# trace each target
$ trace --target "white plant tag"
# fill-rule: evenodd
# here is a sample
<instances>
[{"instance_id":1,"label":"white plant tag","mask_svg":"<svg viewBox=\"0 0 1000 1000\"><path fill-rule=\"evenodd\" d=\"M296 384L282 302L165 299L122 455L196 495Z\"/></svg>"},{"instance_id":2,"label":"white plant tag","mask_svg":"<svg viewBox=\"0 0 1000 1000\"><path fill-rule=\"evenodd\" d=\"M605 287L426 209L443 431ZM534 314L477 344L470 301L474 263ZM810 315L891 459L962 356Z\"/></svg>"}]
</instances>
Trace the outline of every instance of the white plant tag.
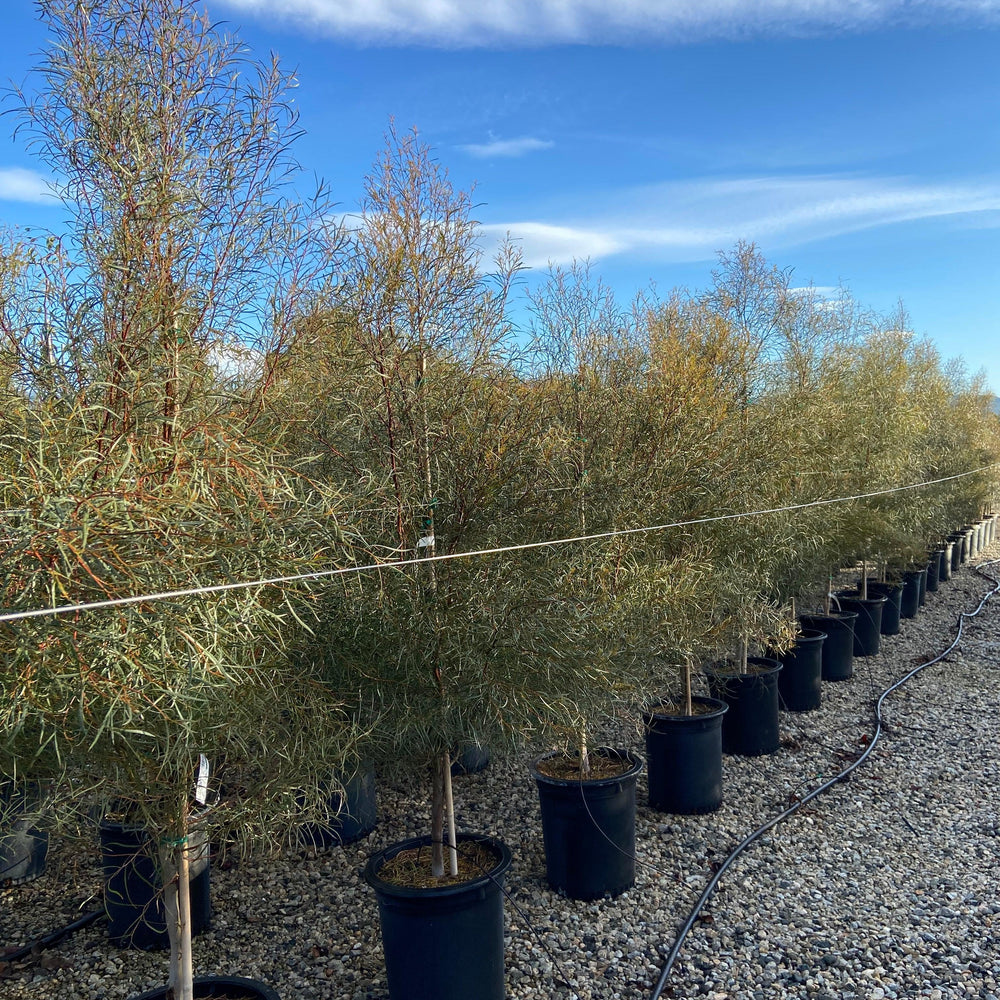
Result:
<instances>
[{"instance_id":1,"label":"white plant tag","mask_svg":"<svg viewBox=\"0 0 1000 1000\"><path fill-rule=\"evenodd\" d=\"M435 536L432 534L420 538L417 543L417 548L418 550L424 547L432 547L435 543Z\"/></svg>"},{"instance_id":2,"label":"white plant tag","mask_svg":"<svg viewBox=\"0 0 1000 1000\"><path fill-rule=\"evenodd\" d=\"M210 766L207 756L202 753L200 759L198 773L195 790L195 798L197 802L203 805L207 804L209 773Z\"/></svg>"}]
</instances>

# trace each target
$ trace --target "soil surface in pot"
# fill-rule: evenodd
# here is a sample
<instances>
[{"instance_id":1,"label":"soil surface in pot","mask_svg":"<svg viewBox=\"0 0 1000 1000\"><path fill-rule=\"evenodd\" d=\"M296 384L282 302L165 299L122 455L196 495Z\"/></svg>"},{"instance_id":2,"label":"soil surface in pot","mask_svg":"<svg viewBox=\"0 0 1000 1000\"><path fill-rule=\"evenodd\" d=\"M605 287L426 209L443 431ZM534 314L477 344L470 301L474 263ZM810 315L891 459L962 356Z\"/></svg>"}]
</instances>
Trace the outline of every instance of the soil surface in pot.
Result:
<instances>
[{"instance_id":1,"label":"soil surface in pot","mask_svg":"<svg viewBox=\"0 0 1000 1000\"><path fill-rule=\"evenodd\" d=\"M684 701L664 701L644 708L649 715L659 715L675 717L697 716L705 714L712 714L718 711L718 706L696 701L692 702L692 713L687 713Z\"/></svg>"},{"instance_id":2,"label":"soil surface in pot","mask_svg":"<svg viewBox=\"0 0 1000 1000\"><path fill-rule=\"evenodd\" d=\"M541 760L535 765L538 772L552 778L560 780L601 780L618 776L628 771L634 766L634 762L618 756L609 756L593 752L589 754L590 770L585 774L581 773L579 754L565 755L558 755Z\"/></svg>"},{"instance_id":3,"label":"soil surface in pot","mask_svg":"<svg viewBox=\"0 0 1000 1000\"><path fill-rule=\"evenodd\" d=\"M461 841L458 846L458 874L454 876L447 874L439 879L431 874L431 849L429 844L401 851L385 862L377 873L382 880L391 884L412 888L437 888L450 885L456 885L479 878L493 870L500 863L500 856L486 844L474 841ZM448 848L446 844L445 848L446 866Z\"/></svg>"}]
</instances>

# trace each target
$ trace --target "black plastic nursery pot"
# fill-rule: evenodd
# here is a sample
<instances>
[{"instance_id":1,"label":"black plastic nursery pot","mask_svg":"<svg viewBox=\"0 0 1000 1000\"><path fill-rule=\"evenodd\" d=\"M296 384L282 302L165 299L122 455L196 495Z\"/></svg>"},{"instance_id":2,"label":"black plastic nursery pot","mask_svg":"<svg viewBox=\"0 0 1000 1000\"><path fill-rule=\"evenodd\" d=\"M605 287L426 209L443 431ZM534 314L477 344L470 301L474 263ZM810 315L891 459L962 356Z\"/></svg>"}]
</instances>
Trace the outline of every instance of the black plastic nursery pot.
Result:
<instances>
[{"instance_id":1,"label":"black plastic nursery pot","mask_svg":"<svg viewBox=\"0 0 1000 1000\"><path fill-rule=\"evenodd\" d=\"M322 850L337 846L353 843L369 835L378 823L375 772L373 761L363 761L353 775L342 781L343 793L336 793L329 798L328 807L331 818L327 823L304 824L298 831L298 842L304 846Z\"/></svg>"},{"instance_id":2,"label":"black plastic nursery pot","mask_svg":"<svg viewBox=\"0 0 1000 1000\"><path fill-rule=\"evenodd\" d=\"M823 632L826 636L822 648L822 681L841 681L850 679L853 675L854 641L854 630L857 617L857 612L840 612L803 614L798 617L804 629Z\"/></svg>"},{"instance_id":3,"label":"black plastic nursery pot","mask_svg":"<svg viewBox=\"0 0 1000 1000\"><path fill-rule=\"evenodd\" d=\"M644 765L643 759L630 751L602 747L590 751L591 758L599 756L622 762L628 768L612 777L591 779L550 777L539 770L538 764L561 755L551 751L532 762L531 771L537 785L540 803L548 882L552 888L574 899L589 900L618 895L633 886L635 875L635 836L636 780Z\"/></svg>"},{"instance_id":4,"label":"black plastic nursery pot","mask_svg":"<svg viewBox=\"0 0 1000 1000\"><path fill-rule=\"evenodd\" d=\"M30 816L42 801L38 783L15 787L13 782L0 782L0 887L28 882L37 878L45 872L49 838L48 831L38 828Z\"/></svg>"},{"instance_id":5,"label":"black plastic nursery pot","mask_svg":"<svg viewBox=\"0 0 1000 1000\"><path fill-rule=\"evenodd\" d=\"M726 703L718 699L696 696L691 699L695 714L688 715L658 710L661 706L653 705L642 712L647 756L648 802L650 808L665 813L689 815L708 813L720 808L723 798L723 766L722 733L723 717L728 710Z\"/></svg>"},{"instance_id":6,"label":"black plastic nursery pot","mask_svg":"<svg viewBox=\"0 0 1000 1000\"><path fill-rule=\"evenodd\" d=\"M946 581L951 579L952 575L952 568L954 545L953 541L948 541L940 551L939 581Z\"/></svg>"},{"instance_id":7,"label":"black plastic nursery pot","mask_svg":"<svg viewBox=\"0 0 1000 1000\"><path fill-rule=\"evenodd\" d=\"M952 543L952 555L951 564L953 573L958 570L965 561L965 538L964 533L957 532L950 535L949 538Z\"/></svg>"},{"instance_id":8,"label":"black plastic nursery pot","mask_svg":"<svg viewBox=\"0 0 1000 1000\"><path fill-rule=\"evenodd\" d=\"M938 561L938 585L945 583L950 577L950 552L944 548L935 550L931 555L932 560L936 554Z\"/></svg>"},{"instance_id":9,"label":"black plastic nursery pot","mask_svg":"<svg viewBox=\"0 0 1000 1000\"><path fill-rule=\"evenodd\" d=\"M451 772L453 776L480 773L488 767L491 761L491 753L488 747L483 746L473 743L464 743L454 755L451 764Z\"/></svg>"},{"instance_id":10,"label":"black plastic nursery pot","mask_svg":"<svg viewBox=\"0 0 1000 1000\"><path fill-rule=\"evenodd\" d=\"M940 576L940 553L935 551L928 554L926 592L936 592L938 588Z\"/></svg>"},{"instance_id":11,"label":"black plastic nursery pot","mask_svg":"<svg viewBox=\"0 0 1000 1000\"><path fill-rule=\"evenodd\" d=\"M145 827L139 824L123 824L104 819L99 826L105 909L107 913L109 938L117 945L145 950L165 948L169 946L163 899L162 880L157 857L157 848ZM208 927L211 915L210 892L210 868L206 844L202 856L192 860L190 886L192 937Z\"/></svg>"},{"instance_id":12,"label":"black plastic nursery pot","mask_svg":"<svg viewBox=\"0 0 1000 1000\"><path fill-rule=\"evenodd\" d=\"M881 641L881 625L883 609L887 600L884 595L875 595L863 598L855 591L844 591L837 595L843 610L857 613L854 630L854 653L855 657L876 655L880 651Z\"/></svg>"},{"instance_id":13,"label":"black plastic nursery pot","mask_svg":"<svg viewBox=\"0 0 1000 1000\"><path fill-rule=\"evenodd\" d=\"M965 530L967 539L967 550L969 559L975 558L978 555L979 543L978 535L974 526L968 525Z\"/></svg>"},{"instance_id":14,"label":"black plastic nursery pot","mask_svg":"<svg viewBox=\"0 0 1000 1000\"><path fill-rule=\"evenodd\" d=\"M971 526L967 526L962 529L962 533L964 538L964 551L963 562L967 562L973 558L975 554L974 547L974 533Z\"/></svg>"},{"instance_id":15,"label":"black plastic nursery pot","mask_svg":"<svg viewBox=\"0 0 1000 1000\"><path fill-rule=\"evenodd\" d=\"M920 607L921 578L926 579L926 569L904 571L900 603L900 617L907 619L915 618Z\"/></svg>"},{"instance_id":16,"label":"black plastic nursery pot","mask_svg":"<svg viewBox=\"0 0 1000 1000\"><path fill-rule=\"evenodd\" d=\"M903 585L901 583L869 580L868 585L868 593L877 596L884 596L886 600L882 608L880 627L880 634L884 636L899 634L900 629L901 607Z\"/></svg>"},{"instance_id":17,"label":"black plastic nursery pot","mask_svg":"<svg viewBox=\"0 0 1000 1000\"><path fill-rule=\"evenodd\" d=\"M840 601L840 606L846 611L852 611L858 616L854 624L854 656L874 656L882 647L882 610L886 600L884 595L878 594L871 597L862 597L855 591L840 591L837 596Z\"/></svg>"},{"instance_id":18,"label":"black plastic nursery pot","mask_svg":"<svg viewBox=\"0 0 1000 1000\"><path fill-rule=\"evenodd\" d=\"M406 849L430 847L430 837L416 838L391 845L370 857L362 875L377 895L390 1000L504 1000L503 880L512 863L511 851L499 840L482 835L458 834L458 847L473 842L486 845L498 860L493 869L467 882L437 887L406 887L387 882L378 875L385 863Z\"/></svg>"},{"instance_id":19,"label":"black plastic nursery pot","mask_svg":"<svg viewBox=\"0 0 1000 1000\"><path fill-rule=\"evenodd\" d=\"M767 657L748 657L746 674L739 674L737 664L722 663L709 666L705 670L712 696L726 703L729 709L723 719L722 742L724 753L745 756L758 756L777 752L780 748L778 674L782 669L781 661Z\"/></svg>"},{"instance_id":20,"label":"black plastic nursery pot","mask_svg":"<svg viewBox=\"0 0 1000 1000\"><path fill-rule=\"evenodd\" d=\"M784 666L778 675L779 706L788 711L804 712L819 709L822 699L822 655L827 633L813 629L805 629L798 634L791 649L778 657Z\"/></svg>"},{"instance_id":21,"label":"black plastic nursery pot","mask_svg":"<svg viewBox=\"0 0 1000 1000\"><path fill-rule=\"evenodd\" d=\"M281 1000L279 994L269 986L256 980L237 976L204 976L193 979L193 996L198 1000L207 1000L212 997L221 1000ZM168 987L163 986L132 997L130 1000L168 1000Z\"/></svg>"},{"instance_id":22,"label":"black plastic nursery pot","mask_svg":"<svg viewBox=\"0 0 1000 1000\"><path fill-rule=\"evenodd\" d=\"M965 563L969 557L969 542L965 535L965 531L956 531L952 536L951 540L955 543L955 547L952 551L951 555L952 561L952 569L957 569ZM955 565L956 557L958 565ZM957 551L958 556L954 555Z\"/></svg>"}]
</instances>

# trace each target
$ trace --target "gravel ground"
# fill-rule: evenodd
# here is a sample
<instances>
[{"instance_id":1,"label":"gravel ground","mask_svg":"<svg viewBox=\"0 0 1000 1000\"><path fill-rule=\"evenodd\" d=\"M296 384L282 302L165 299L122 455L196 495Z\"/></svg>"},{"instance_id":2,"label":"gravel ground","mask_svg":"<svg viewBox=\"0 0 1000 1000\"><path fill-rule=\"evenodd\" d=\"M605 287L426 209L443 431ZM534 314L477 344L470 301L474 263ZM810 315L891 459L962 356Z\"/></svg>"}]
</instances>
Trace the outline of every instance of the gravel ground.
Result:
<instances>
[{"instance_id":1,"label":"gravel ground","mask_svg":"<svg viewBox=\"0 0 1000 1000\"><path fill-rule=\"evenodd\" d=\"M755 844L730 868L680 953L664 996L726 998L1000 998L1000 815L1000 730L994 675L1000 646L1000 595L966 626L960 645L944 661L923 671L886 701L886 735L863 766ZM959 611L972 610L992 585L964 566L876 656L856 660L853 680L825 685L820 711L782 716L782 751L770 757L725 760L725 804L708 817L670 817L645 808L645 780L640 778L636 850L641 862L635 887L614 900L585 904L559 897L546 886L537 795L523 763L495 763L484 773L455 779L459 828L502 836L515 855L507 886L518 908L506 904L508 999L636 1000L649 996L677 930L721 859L752 830L856 758L872 732L872 694L951 643ZM276 985L284 999L385 1000L386 992L374 896L358 875L370 851L425 830L427 813L406 787L379 786L380 825L366 841L317 856L294 854L275 862L246 862L212 873L213 925L194 945L196 971L248 974ZM125 998L165 980L165 955L117 950L98 923L24 962L0 967L0 994L7 1000ZM67 922L98 899L96 857L54 842L44 877L0 893L3 943L21 944ZM621 719L601 734L604 741L643 750L635 720ZM1000 557L999 543L975 561Z\"/></svg>"}]
</instances>

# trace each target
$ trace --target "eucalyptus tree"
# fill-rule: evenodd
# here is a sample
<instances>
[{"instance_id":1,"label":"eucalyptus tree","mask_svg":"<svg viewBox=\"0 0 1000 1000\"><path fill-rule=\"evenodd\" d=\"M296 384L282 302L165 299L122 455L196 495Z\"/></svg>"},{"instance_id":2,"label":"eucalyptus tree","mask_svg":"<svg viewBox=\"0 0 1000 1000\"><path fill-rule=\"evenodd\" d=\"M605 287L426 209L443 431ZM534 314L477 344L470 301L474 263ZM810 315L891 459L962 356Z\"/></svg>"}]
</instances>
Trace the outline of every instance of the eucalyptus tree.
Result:
<instances>
[{"instance_id":1,"label":"eucalyptus tree","mask_svg":"<svg viewBox=\"0 0 1000 1000\"><path fill-rule=\"evenodd\" d=\"M359 215L346 224L347 246L338 294L299 321L299 337L279 359L278 383L286 397L285 416L316 477L347 493L366 524L365 539L372 561L391 566L346 583L329 597L328 624L310 651L337 689L355 692L354 712L371 734L373 754L391 757L395 767L431 765L432 875L439 878L458 869L456 851L442 852L444 830L455 847L455 822L445 820L450 796L449 751L462 741L513 742L538 714L524 677L510 675L512 658L529 659L519 644L531 645L530 632L505 635L525 613L524 572L513 554L471 560L450 558L463 551L512 545L524 538L522 503L528 489L536 445L528 395L517 372L515 344L506 314L507 295L520 267L517 256L504 247L491 274L481 252L469 194L455 189L446 172L415 133L391 130L366 184Z\"/></svg>"},{"instance_id":2,"label":"eucalyptus tree","mask_svg":"<svg viewBox=\"0 0 1000 1000\"><path fill-rule=\"evenodd\" d=\"M742 515L780 505L775 499L776 474L788 451L768 416L767 393L779 353L778 330L786 311L787 274L770 267L752 244L739 244L731 255L723 255L713 288L703 295L679 297L670 310L669 321L707 366L702 379L713 388L709 406L718 414L712 447L721 458L715 462L709 477L713 505L708 522L692 529L692 537L708 552L716 582L706 612L714 620L713 648L704 655L745 658L750 641L762 641L785 628L779 608L765 598L770 590L774 557L773 530L766 517Z\"/></svg>"},{"instance_id":3,"label":"eucalyptus tree","mask_svg":"<svg viewBox=\"0 0 1000 1000\"><path fill-rule=\"evenodd\" d=\"M566 581L597 573L602 583L591 600L601 599L602 614L590 613L559 647L560 655L583 677L601 665L607 672L603 705L597 687L578 701L575 715L565 722L579 740L588 718L619 703L634 703L675 684L685 664L714 641L713 596L718 580L703 548L693 542L689 528L643 529L690 520L713 511L718 501L714 484L728 461L720 431L728 415L712 378L716 346L711 336L693 336L678 294L664 304L642 295L624 310L583 262L565 269L554 268L533 297L532 390L539 400L549 454L550 498L544 521L568 536L621 532L566 551L561 557L573 569ZM581 597L553 580L553 609L572 621Z\"/></svg>"},{"instance_id":4,"label":"eucalyptus tree","mask_svg":"<svg viewBox=\"0 0 1000 1000\"><path fill-rule=\"evenodd\" d=\"M962 477L936 489L936 504L923 515L928 518L924 536L940 535L977 518L994 503L1000 478L1000 421L992 407L993 396L987 389L983 375L969 373L960 361L943 364L928 343L922 346L922 368L918 392L927 417L918 445L923 477L929 479L957 475Z\"/></svg>"},{"instance_id":5,"label":"eucalyptus tree","mask_svg":"<svg viewBox=\"0 0 1000 1000\"><path fill-rule=\"evenodd\" d=\"M47 755L74 770L80 788L97 785L105 802L120 799L162 847L174 995L185 1000L192 995L186 892L191 829L226 828L245 840L280 840L298 795L319 803L324 782L351 746L352 728L335 691L308 673L294 654L317 603L308 586L291 584L115 603L136 597L300 574L350 559L337 489L309 479L282 435L255 436L253 427L269 409L276 360L306 302L323 293L331 270L325 197L298 198L291 147L300 130L286 93L292 82L275 61L264 66L248 58L240 42L215 30L193 0L49 0L40 7L50 40L36 72L38 92L21 95L20 124L43 163L58 177L65 227L33 250L13 294L4 296L0 330L27 403L2 424L0 505L26 512L0 544L0 583L7 612L112 601L108 608L21 619L0 625L4 753ZM204 755L231 789L215 807L192 817L191 800Z\"/></svg>"}]
</instances>

